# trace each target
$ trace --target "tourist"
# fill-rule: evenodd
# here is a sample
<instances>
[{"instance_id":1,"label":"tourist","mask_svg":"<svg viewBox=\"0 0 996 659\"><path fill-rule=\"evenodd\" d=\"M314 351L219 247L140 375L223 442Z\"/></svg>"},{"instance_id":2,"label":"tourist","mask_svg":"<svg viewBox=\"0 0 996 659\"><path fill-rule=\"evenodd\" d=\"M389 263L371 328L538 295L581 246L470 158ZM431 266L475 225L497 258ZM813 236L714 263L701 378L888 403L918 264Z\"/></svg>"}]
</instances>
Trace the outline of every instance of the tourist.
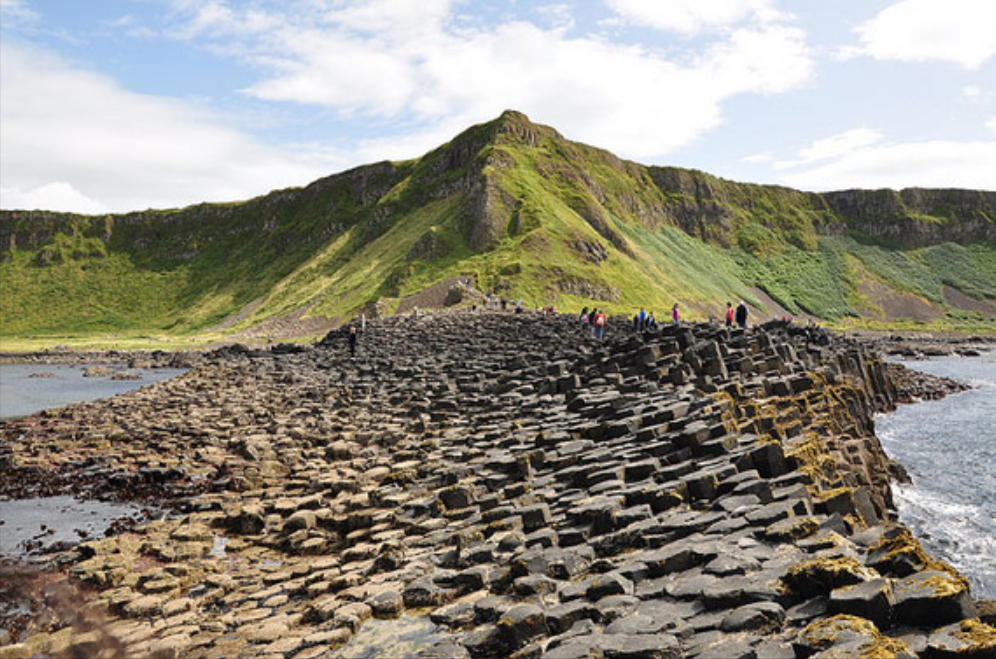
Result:
<instances>
[{"instance_id":1,"label":"tourist","mask_svg":"<svg viewBox=\"0 0 996 659\"><path fill-rule=\"evenodd\" d=\"M589 310L587 306L584 306L580 314L579 319L582 329L589 324Z\"/></svg>"},{"instance_id":2,"label":"tourist","mask_svg":"<svg viewBox=\"0 0 996 659\"><path fill-rule=\"evenodd\" d=\"M356 349L358 338L356 327L350 324L348 335L348 343L351 356L355 357L356 353Z\"/></svg>"},{"instance_id":3,"label":"tourist","mask_svg":"<svg viewBox=\"0 0 996 659\"><path fill-rule=\"evenodd\" d=\"M675 303L672 308L672 320L674 325L680 325L680 314L679 307L678 303Z\"/></svg>"},{"instance_id":4,"label":"tourist","mask_svg":"<svg viewBox=\"0 0 996 659\"><path fill-rule=\"evenodd\" d=\"M607 318L605 314L601 309L597 309L593 322L593 329L595 338L601 340L604 338L604 334L607 321Z\"/></svg>"},{"instance_id":5,"label":"tourist","mask_svg":"<svg viewBox=\"0 0 996 659\"><path fill-rule=\"evenodd\" d=\"M749 311L744 301L741 300L735 311L735 319L738 326L742 329L746 329L748 320Z\"/></svg>"},{"instance_id":6,"label":"tourist","mask_svg":"<svg viewBox=\"0 0 996 659\"><path fill-rule=\"evenodd\" d=\"M647 316L646 329L648 331L657 331L657 322L654 315L653 311L649 311Z\"/></svg>"},{"instance_id":7,"label":"tourist","mask_svg":"<svg viewBox=\"0 0 996 659\"><path fill-rule=\"evenodd\" d=\"M605 316L605 312L600 309L595 313L595 338L600 340L605 338L605 325L608 320Z\"/></svg>"},{"instance_id":8,"label":"tourist","mask_svg":"<svg viewBox=\"0 0 996 659\"><path fill-rule=\"evenodd\" d=\"M727 301L727 306L725 318L725 324L728 328L733 326L734 322L734 309L731 302Z\"/></svg>"}]
</instances>

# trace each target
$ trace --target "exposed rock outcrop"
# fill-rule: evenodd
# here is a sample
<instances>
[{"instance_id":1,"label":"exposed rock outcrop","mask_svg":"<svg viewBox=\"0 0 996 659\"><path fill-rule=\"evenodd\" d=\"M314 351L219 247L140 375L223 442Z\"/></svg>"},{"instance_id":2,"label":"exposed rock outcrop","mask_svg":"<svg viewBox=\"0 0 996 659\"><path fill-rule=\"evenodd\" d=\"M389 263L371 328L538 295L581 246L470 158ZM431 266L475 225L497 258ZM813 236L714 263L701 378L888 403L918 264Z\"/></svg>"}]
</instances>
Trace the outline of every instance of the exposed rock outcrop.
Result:
<instances>
[{"instance_id":1,"label":"exposed rock outcrop","mask_svg":"<svg viewBox=\"0 0 996 659\"><path fill-rule=\"evenodd\" d=\"M926 555L915 539L892 521L888 460L873 432L872 413L895 405L896 393L882 361L860 344L778 322L748 332L694 324L637 336L613 321L606 342L591 340L572 317L487 313L394 318L370 323L353 359L341 333L303 351L233 349L215 353L180 378L103 402L77 405L0 425L8 462L18 474L87 474L133 495L151 491L181 514L80 546L62 560L71 581L87 585L77 608L105 612L102 620L56 617L0 651L0 656L82 654L97 647L125 647L129 656L279 656L300 659L327 656L342 645L366 643L363 630L429 611L435 637L421 657L505 658L779 656L941 656L950 649L987 656L996 631L977 619L967 582L950 567Z\"/></svg>"}]
</instances>

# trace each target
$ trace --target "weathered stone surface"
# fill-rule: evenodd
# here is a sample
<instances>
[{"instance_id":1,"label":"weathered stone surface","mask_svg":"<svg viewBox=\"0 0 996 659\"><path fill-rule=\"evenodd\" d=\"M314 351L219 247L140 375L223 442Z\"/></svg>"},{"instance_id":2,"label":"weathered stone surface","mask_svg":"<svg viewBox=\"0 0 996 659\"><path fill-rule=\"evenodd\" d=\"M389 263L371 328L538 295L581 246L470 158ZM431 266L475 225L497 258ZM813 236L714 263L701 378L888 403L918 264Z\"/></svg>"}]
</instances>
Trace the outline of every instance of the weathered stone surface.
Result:
<instances>
[{"instance_id":1,"label":"weathered stone surface","mask_svg":"<svg viewBox=\"0 0 996 659\"><path fill-rule=\"evenodd\" d=\"M895 613L898 619L909 624L935 627L976 615L974 602L971 598L966 580L946 572L936 571L925 571L900 579L895 585Z\"/></svg>"},{"instance_id":2,"label":"weathered stone surface","mask_svg":"<svg viewBox=\"0 0 996 659\"><path fill-rule=\"evenodd\" d=\"M613 328L605 342L587 341L570 317L490 312L375 321L356 356L347 356L344 336L335 334L318 347L232 348L204 356L188 376L112 401L87 404L1 424L4 469L89 496L143 497L176 509L176 514L82 546L68 568L88 589L78 599L106 618L107 629L138 657L158 643L193 659L222 656L304 659L327 656L372 625L438 624L423 655L496 659L537 657L718 656L788 657L794 641L800 655L938 653L962 631L950 631L927 649L935 626L964 620L972 604L954 579L923 572L937 565L901 526L858 527L888 518L890 465L872 433L871 413L892 405L895 397L880 360L856 343L831 339L817 346L802 329L782 324L741 332L697 324L635 335ZM49 617L51 626L9 649L64 657L72 648L92 650L95 640ZM902 648L884 632L909 641Z\"/></svg>"},{"instance_id":3,"label":"weathered stone surface","mask_svg":"<svg viewBox=\"0 0 996 659\"><path fill-rule=\"evenodd\" d=\"M883 628L888 626L892 617L892 608L895 602L891 585L887 580L879 578L863 583L837 588L830 593L829 602L829 610L834 613L841 613L853 615L868 619Z\"/></svg>"},{"instance_id":4,"label":"weathered stone surface","mask_svg":"<svg viewBox=\"0 0 996 659\"><path fill-rule=\"evenodd\" d=\"M963 620L963 621L942 627L930 635L927 644L927 650L930 656L942 658L955 657L966 657L976 658L996 656L996 628L976 620Z\"/></svg>"},{"instance_id":5,"label":"weathered stone surface","mask_svg":"<svg viewBox=\"0 0 996 659\"><path fill-rule=\"evenodd\" d=\"M723 618L719 628L726 632L738 632L748 630L778 630L785 618L785 610L778 604L774 602L758 602L745 605L737 608Z\"/></svg>"},{"instance_id":6,"label":"weathered stone surface","mask_svg":"<svg viewBox=\"0 0 996 659\"><path fill-rule=\"evenodd\" d=\"M604 659L676 659L682 655L678 641L674 636L667 634L608 634L602 637L600 646Z\"/></svg>"},{"instance_id":7,"label":"weathered stone surface","mask_svg":"<svg viewBox=\"0 0 996 659\"><path fill-rule=\"evenodd\" d=\"M509 608L495 624L506 646L513 648L520 648L528 641L546 632L547 626L545 613L541 607L529 604L520 604Z\"/></svg>"}]
</instances>

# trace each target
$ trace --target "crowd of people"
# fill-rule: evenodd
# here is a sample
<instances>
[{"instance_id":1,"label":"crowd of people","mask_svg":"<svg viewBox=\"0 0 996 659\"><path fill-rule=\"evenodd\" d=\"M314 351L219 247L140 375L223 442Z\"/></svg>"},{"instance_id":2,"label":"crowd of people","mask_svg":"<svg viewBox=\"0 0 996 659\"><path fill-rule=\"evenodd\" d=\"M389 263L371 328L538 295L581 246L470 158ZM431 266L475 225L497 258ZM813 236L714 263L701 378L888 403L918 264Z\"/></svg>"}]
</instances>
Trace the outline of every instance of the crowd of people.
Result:
<instances>
[{"instance_id":1,"label":"crowd of people","mask_svg":"<svg viewBox=\"0 0 996 659\"><path fill-rule=\"evenodd\" d=\"M607 317L603 309L596 307L589 308L585 306L578 317L583 329L588 330L595 339L604 339ZM747 328L750 311L745 302L741 301L735 308L731 302L727 302L725 317L725 325L731 328L735 326L743 329ZM642 306L632 319L632 328L634 332L656 331L659 326L653 311L649 311ZM675 303L671 310L671 322L675 325L681 325L681 312L679 304Z\"/></svg>"},{"instance_id":2,"label":"crowd of people","mask_svg":"<svg viewBox=\"0 0 996 659\"><path fill-rule=\"evenodd\" d=\"M603 308L584 306L578 318L583 330L599 341L604 339L608 323L608 316ZM470 312L476 314L479 310L510 311L517 314L525 313L525 300L509 300L489 292L484 297L480 306L476 302L471 306ZM725 325L729 328L738 327L746 330L750 312L745 302L741 301L735 308L732 302L726 302ZM642 306L632 319L632 329L634 333L653 332L659 328L659 322L653 312ZM366 326L366 316L361 316L362 326L358 329L353 323L344 330L350 355L355 357L359 338ZM681 325L681 308L676 302L671 309L671 324ZM556 309L553 305L542 308L537 306L535 311L550 315L556 314ZM411 313L412 317L418 318L420 312L416 306Z\"/></svg>"}]
</instances>

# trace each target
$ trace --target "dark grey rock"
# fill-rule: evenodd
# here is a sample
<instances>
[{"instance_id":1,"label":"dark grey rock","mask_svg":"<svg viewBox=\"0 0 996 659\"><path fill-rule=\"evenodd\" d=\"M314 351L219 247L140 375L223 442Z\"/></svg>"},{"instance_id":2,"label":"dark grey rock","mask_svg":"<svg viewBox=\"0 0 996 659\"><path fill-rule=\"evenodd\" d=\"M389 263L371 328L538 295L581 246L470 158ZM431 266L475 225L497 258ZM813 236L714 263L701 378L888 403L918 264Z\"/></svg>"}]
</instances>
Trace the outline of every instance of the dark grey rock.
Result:
<instances>
[{"instance_id":1,"label":"dark grey rock","mask_svg":"<svg viewBox=\"0 0 996 659\"><path fill-rule=\"evenodd\" d=\"M601 648L604 659L676 659L681 656L681 648L676 638L669 634L645 634L631 635L614 634L602 636Z\"/></svg>"},{"instance_id":2,"label":"dark grey rock","mask_svg":"<svg viewBox=\"0 0 996 659\"><path fill-rule=\"evenodd\" d=\"M895 605L895 614L898 620L914 625L936 627L975 616L976 609L965 582L945 572L935 571L925 571L904 578L896 582L894 587Z\"/></svg>"},{"instance_id":3,"label":"dark grey rock","mask_svg":"<svg viewBox=\"0 0 996 659\"><path fill-rule=\"evenodd\" d=\"M611 572L599 576L590 582L586 591L587 598L592 601L598 601L607 596L614 595L632 595L634 592L634 585L632 581L615 572Z\"/></svg>"},{"instance_id":4,"label":"dark grey rock","mask_svg":"<svg viewBox=\"0 0 996 659\"><path fill-rule=\"evenodd\" d=\"M581 620L589 620L597 622L601 620L601 614L593 604L583 599L577 599L550 608L546 613L548 627L553 634L560 634L566 632L577 622Z\"/></svg>"},{"instance_id":5,"label":"dark grey rock","mask_svg":"<svg viewBox=\"0 0 996 659\"><path fill-rule=\"evenodd\" d=\"M538 636L548 633L545 614L542 608L533 604L517 604L505 611L496 624L502 638L508 647L519 648Z\"/></svg>"},{"instance_id":6,"label":"dark grey rock","mask_svg":"<svg viewBox=\"0 0 996 659\"><path fill-rule=\"evenodd\" d=\"M886 628L892 619L892 609L895 602L891 586L887 580L879 578L866 582L833 590L830 594L829 603L829 610L833 613L841 613L855 615L871 620L881 628Z\"/></svg>"},{"instance_id":7,"label":"dark grey rock","mask_svg":"<svg viewBox=\"0 0 996 659\"><path fill-rule=\"evenodd\" d=\"M595 605L604 624L610 624L615 620L631 614L637 608L640 603L639 599L633 596L627 595L613 595L602 598Z\"/></svg>"},{"instance_id":8,"label":"dark grey rock","mask_svg":"<svg viewBox=\"0 0 996 659\"><path fill-rule=\"evenodd\" d=\"M725 638L714 643L699 647L695 653L688 656L698 659L756 659L756 652L753 646L749 640L736 638Z\"/></svg>"},{"instance_id":9,"label":"dark grey rock","mask_svg":"<svg viewBox=\"0 0 996 659\"><path fill-rule=\"evenodd\" d=\"M521 509L520 514L522 521L524 530L528 532L547 527L551 521L550 507L546 504L536 504Z\"/></svg>"},{"instance_id":10,"label":"dark grey rock","mask_svg":"<svg viewBox=\"0 0 996 659\"><path fill-rule=\"evenodd\" d=\"M769 631L779 629L785 618L785 611L782 606L774 602L758 602L741 606L724 617L720 625L720 629L725 632L738 632L746 630L758 630Z\"/></svg>"}]
</instances>

